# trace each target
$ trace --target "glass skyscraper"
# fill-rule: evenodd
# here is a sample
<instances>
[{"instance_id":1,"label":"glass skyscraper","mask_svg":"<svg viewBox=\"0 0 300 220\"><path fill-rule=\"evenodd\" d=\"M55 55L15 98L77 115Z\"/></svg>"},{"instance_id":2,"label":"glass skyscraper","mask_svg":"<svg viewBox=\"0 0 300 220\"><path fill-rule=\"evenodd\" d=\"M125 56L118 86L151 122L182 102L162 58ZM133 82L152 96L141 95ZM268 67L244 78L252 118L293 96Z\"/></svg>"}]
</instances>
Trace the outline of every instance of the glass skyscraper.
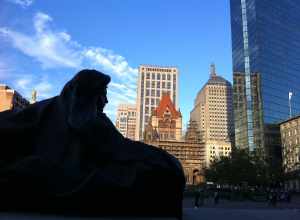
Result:
<instances>
[{"instance_id":1,"label":"glass skyscraper","mask_svg":"<svg viewBox=\"0 0 300 220\"><path fill-rule=\"evenodd\" d=\"M240 148L247 148L251 151L260 149L269 155L279 154L280 146L279 130L278 123L290 117L290 108L292 111L292 115L300 114L300 1L296 0L230 0L231 15L232 49L234 80L233 84L235 121L235 138L236 146ZM291 101L289 106L289 93L292 92Z\"/></svg>"}]
</instances>

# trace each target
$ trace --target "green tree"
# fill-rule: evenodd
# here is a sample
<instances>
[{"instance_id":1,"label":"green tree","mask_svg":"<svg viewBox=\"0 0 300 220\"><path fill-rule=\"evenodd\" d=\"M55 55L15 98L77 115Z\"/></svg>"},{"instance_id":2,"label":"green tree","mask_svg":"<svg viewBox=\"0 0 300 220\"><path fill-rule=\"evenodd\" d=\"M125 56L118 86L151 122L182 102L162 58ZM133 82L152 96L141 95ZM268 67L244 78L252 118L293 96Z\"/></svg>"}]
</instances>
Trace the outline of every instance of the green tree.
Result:
<instances>
[{"instance_id":1,"label":"green tree","mask_svg":"<svg viewBox=\"0 0 300 220\"><path fill-rule=\"evenodd\" d=\"M268 186L276 177L278 180L278 176L280 176L280 171L275 175L271 168L258 154L254 153L250 153L246 150L241 150L235 149L229 157L222 157L212 162L211 166L205 170L205 174L206 180L222 184L239 185L245 183L251 186Z\"/></svg>"}]
</instances>

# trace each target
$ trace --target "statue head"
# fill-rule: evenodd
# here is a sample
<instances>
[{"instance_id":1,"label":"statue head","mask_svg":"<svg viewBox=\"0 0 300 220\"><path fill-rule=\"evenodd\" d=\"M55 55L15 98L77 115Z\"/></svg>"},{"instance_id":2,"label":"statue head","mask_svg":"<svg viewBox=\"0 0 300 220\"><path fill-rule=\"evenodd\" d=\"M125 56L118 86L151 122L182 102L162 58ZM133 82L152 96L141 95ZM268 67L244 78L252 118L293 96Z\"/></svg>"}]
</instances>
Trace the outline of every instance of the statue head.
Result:
<instances>
[{"instance_id":1,"label":"statue head","mask_svg":"<svg viewBox=\"0 0 300 220\"><path fill-rule=\"evenodd\" d=\"M84 69L77 73L64 87L61 93L62 100L66 108L67 118L68 123L71 127L75 129L79 129L83 126L88 122L96 119L98 114L103 112L104 107L108 103L107 96L107 86L110 81L110 76L96 70Z\"/></svg>"}]
</instances>

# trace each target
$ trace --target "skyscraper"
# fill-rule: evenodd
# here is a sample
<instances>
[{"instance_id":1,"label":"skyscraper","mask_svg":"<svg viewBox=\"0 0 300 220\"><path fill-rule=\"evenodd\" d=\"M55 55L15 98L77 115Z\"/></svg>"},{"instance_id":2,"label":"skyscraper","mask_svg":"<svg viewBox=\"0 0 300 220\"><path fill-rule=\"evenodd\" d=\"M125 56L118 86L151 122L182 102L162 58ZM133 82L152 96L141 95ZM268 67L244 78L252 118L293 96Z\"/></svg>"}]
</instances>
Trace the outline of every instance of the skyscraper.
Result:
<instances>
[{"instance_id":1,"label":"skyscraper","mask_svg":"<svg viewBox=\"0 0 300 220\"><path fill-rule=\"evenodd\" d=\"M214 64L211 64L210 77L208 81L198 93L194 103L194 107L190 114L191 121L195 121L199 130L200 138L205 144L206 167L217 157L222 156L228 156L231 151L231 145L233 130L233 122L232 99L232 90L230 82L219 76L216 73Z\"/></svg>"},{"instance_id":2,"label":"skyscraper","mask_svg":"<svg viewBox=\"0 0 300 220\"><path fill-rule=\"evenodd\" d=\"M136 140L142 140L144 131L147 124L150 118L152 112L158 105L163 94L167 93L170 95L171 99L177 110L178 110L178 80L179 72L176 67L157 66L151 65L140 65L139 68L138 83L137 106L137 115Z\"/></svg>"},{"instance_id":3,"label":"skyscraper","mask_svg":"<svg viewBox=\"0 0 300 220\"><path fill-rule=\"evenodd\" d=\"M130 139L135 140L136 119L136 107L135 105L125 104L120 104L117 109L116 127L124 137L126 137Z\"/></svg>"},{"instance_id":4,"label":"skyscraper","mask_svg":"<svg viewBox=\"0 0 300 220\"><path fill-rule=\"evenodd\" d=\"M280 136L278 122L279 122L289 117L289 94L291 91L294 95L291 101L292 109L292 114L300 113L300 69L300 1L288 0L230 0L231 16L232 44L232 49L234 80L234 101L236 146L242 148L247 148L251 151L260 150L266 156L276 155L280 157L280 139L275 138ZM237 123L241 117L244 117L244 123ZM240 90L245 96L241 97ZM254 92L258 92L255 96Z\"/></svg>"}]
</instances>

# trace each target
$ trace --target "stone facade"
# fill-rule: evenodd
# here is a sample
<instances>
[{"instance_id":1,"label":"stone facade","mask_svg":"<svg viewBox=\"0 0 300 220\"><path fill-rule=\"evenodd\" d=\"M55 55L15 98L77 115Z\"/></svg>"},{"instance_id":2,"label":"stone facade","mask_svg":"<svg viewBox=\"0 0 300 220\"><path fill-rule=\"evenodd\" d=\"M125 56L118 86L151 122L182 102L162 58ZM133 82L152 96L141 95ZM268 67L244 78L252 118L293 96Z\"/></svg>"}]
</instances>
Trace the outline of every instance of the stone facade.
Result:
<instances>
[{"instance_id":1,"label":"stone facade","mask_svg":"<svg viewBox=\"0 0 300 220\"><path fill-rule=\"evenodd\" d=\"M182 137L181 131L182 127L182 120L181 113L175 109L175 107L170 99L169 95L164 95L159 105L153 112L148 125L145 130L144 138L144 142L153 145L166 151L176 157L181 163L183 167L186 179L187 184L195 185L200 183L204 181L203 177L202 172L203 165L205 161L204 148L204 144L200 142L198 130L195 123L191 122L188 127L185 137Z\"/></svg>"},{"instance_id":2,"label":"stone facade","mask_svg":"<svg viewBox=\"0 0 300 220\"><path fill-rule=\"evenodd\" d=\"M6 85L0 84L0 112L13 109L15 110L19 110L24 108L29 105L29 101L28 101L24 98L16 91L12 89Z\"/></svg>"},{"instance_id":3,"label":"stone facade","mask_svg":"<svg viewBox=\"0 0 300 220\"><path fill-rule=\"evenodd\" d=\"M146 141L146 143L150 144L167 151L169 153L176 157L180 162L184 170L185 175L186 179L186 183L192 185L198 184L204 181L203 176L202 170L202 166L204 155L204 147L203 143L191 143L184 141Z\"/></svg>"},{"instance_id":4,"label":"stone facade","mask_svg":"<svg viewBox=\"0 0 300 220\"><path fill-rule=\"evenodd\" d=\"M179 85L178 81L179 77L179 72L178 68L174 67L163 66L147 65L140 65L139 68L138 78L137 93L137 113L136 140L142 140L145 128L148 124L152 112L158 105L163 95L167 93L170 95L171 99L174 104L176 109L178 110L179 98Z\"/></svg>"},{"instance_id":5,"label":"stone facade","mask_svg":"<svg viewBox=\"0 0 300 220\"><path fill-rule=\"evenodd\" d=\"M145 130L145 135L149 137L145 137L143 138L165 141L180 141L182 138L182 117L180 111L176 110L174 105L171 100L169 94L164 94L157 108L152 111L152 114Z\"/></svg>"},{"instance_id":6,"label":"stone facade","mask_svg":"<svg viewBox=\"0 0 300 220\"><path fill-rule=\"evenodd\" d=\"M123 136L133 140L135 140L136 119L136 106L134 105L126 104L122 104L118 106L117 110L116 127L120 132Z\"/></svg>"},{"instance_id":7,"label":"stone facade","mask_svg":"<svg viewBox=\"0 0 300 220\"><path fill-rule=\"evenodd\" d=\"M300 192L300 116L296 116L285 121L280 124L280 129L282 145L282 159L283 163L282 163L284 171L290 179L286 182L287 188L296 190Z\"/></svg>"},{"instance_id":8,"label":"stone facade","mask_svg":"<svg viewBox=\"0 0 300 220\"><path fill-rule=\"evenodd\" d=\"M227 157L230 153L232 148L234 128L233 122L232 91L231 84L226 80L216 74L215 65L211 64L210 77L208 81L198 93L194 103L194 107L190 114L191 121L195 121L197 123L200 135L201 141L203 141L205 145L205 155L206 167L208 167L213 160L222 155Z\"/></svg>"}]
</instances>

